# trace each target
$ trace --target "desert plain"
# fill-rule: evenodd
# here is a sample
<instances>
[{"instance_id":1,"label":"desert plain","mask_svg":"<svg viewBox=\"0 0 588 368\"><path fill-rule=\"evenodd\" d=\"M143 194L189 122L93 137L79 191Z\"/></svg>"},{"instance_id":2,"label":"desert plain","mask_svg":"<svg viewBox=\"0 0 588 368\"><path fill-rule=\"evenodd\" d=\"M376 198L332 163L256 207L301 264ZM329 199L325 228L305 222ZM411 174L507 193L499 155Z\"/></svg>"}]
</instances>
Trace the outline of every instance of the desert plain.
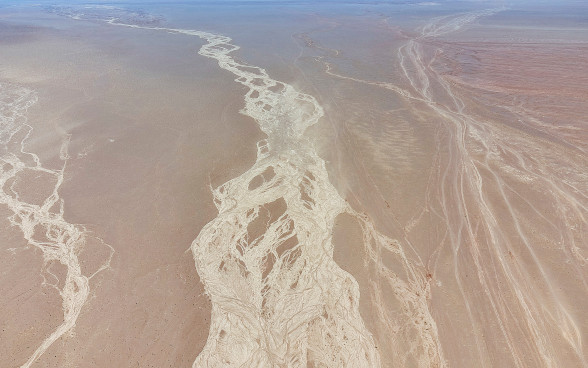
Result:
<instances>
[{"instance_id":1,"label":"desert plain","mask_svg":"<svg viewBox=\"0 0 588 368\"><path fill-rule=\"evenodd\" d=\"M588 120L588 8L580 2L359 2L347 1L305 2L114 2L93 3L3 2L0 7L0 367L588 367L588 303Z\"/></svg>"}]
</instances>

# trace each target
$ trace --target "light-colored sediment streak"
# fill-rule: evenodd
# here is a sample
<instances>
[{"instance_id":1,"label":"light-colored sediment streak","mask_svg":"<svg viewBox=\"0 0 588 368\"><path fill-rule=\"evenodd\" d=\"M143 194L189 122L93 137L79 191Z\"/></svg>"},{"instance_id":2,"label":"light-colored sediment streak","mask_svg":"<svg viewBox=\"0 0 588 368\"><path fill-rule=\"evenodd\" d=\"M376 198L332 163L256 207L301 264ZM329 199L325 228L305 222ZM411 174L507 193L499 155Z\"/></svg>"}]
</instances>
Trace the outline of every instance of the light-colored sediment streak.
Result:
<instances>
[{"instance_id":1,"label":"light-colored sediment streak","mask_svg":"<svg viewBox=\"0 0 588 368\"><path fill-rule=\"evenodd\" d=\"M193 366L245 366L256 367L279 366L302 367L313 362L315 366L338 367L376 367L381 364L371 336L364 326L358 311L359 293L356 281L333 262L332 230L336 216L347 209L345 202L330 183L324 163L317 155L312 145L303 135L306 128L316 123L323 116L323 110L313 97L299 92L289 85L271 79L264 70L238 63L228 53L237 49L226 37L206 35L208 43L200 50L201 54L218 60L221 67L235 74L238 82L248 87L243 113L255 119L268 138L259 144L257 161L250 170L214 190L215 202L219 211L218 217L203 228L192 247L198 271L213 302L212 321L208 343Z\"/></svg>"},{"instance_id":2,"label":"light-colored sediment streak","mask_svg":"<svg viewBox=\"0 0 588 368\"><path fill-rule=\"evenodd\" d=\"M242 113L253 118L268 138L258 143L257 161L247 172L212 190L219 215L204 227L192 245L196 268L212 301L212 315L210 331L206 346L194 363L194 367L303 367L311 365L324 367L380 367L380 358L372 337L365 327L358 310L359 294L357 282L333 261L332 233L336 216L345 212L355 213L341 197L329 181L325 164L303 133L323 116L323 110L313 96L296 91L291 85L271 79L264 69L236 61L230 54L239 49L228 37L199 31L121 24L112 18L111 24L197 36L207 41L198 54L217 60L220 67L234 74L237 82L248 88Z\"/></svg>"},{"instance_id":3,"label":"light-colored sediment streak","mask_svg":"<svg viewBox=\"0 0 588 368\"><path fill-rule=\"evenodd\" d=\"M443 38L497 9L435 18L397 50L399 67L406 81L403 85L346 77L335 72L335 63L326 64L329 75L389 89L406 99L417 110L427 110L437 127L436 151L422 210L399 231L396 240L381 234L367 215L358 213L345 203L328 180L325 165L304 135L306 128L318 122L324 111L314 98L268 76L264 70L238 61L230 55L239 48L227 37L199 31L123 24L118 18L107 21L114 25L200 37L207 42L198 53L218 61L220 67L236 75L236 81L247 88L243 113L255 119L268 138L258 143L258 157L251 170L212 190L219 215L204 227L192 246L196 266L213 304L210 333L206 346L194 363L194 367L338 366L401 366L437 367L448 366L462 354L482 368L494 366L496 361L515 367L587 365L583 330L570 307L558 296L557 281L532 243L543 236L561 257L580 286L578 293L586 293L586 207L585 156L571 156L561 161L551 160L542 151L547 148L551 154L559 152L550 142L538 140L474 112L452 82L434 68L442 53ZM354 216L362 226L369 300L385 335L376 341L366 329L358 313L358 286L354 279L333 263L331 234L336 216L346 212ZM432 251L412 241L414 233L434 222L438 228ZM463 311L458 320L439 326L437 320L451 314L442 303ZM381 361L379 345L389 349L388 361ZM454 290L444 290L438 277L454 284ZM443 334L451 330L460 338L443 341ZM536 199L550 203L553 214L542 212L545 206ZM392 298L395 308L386 307Z\"/></svg>"},{"instance_id":4,"label":"light-colored sediment streak","mask_svg":"<svg viewBox=\"0 0 588 368\"><path fill-rule=\"evenodd\" d=\"M56 275L52 274L58 281L54 284L44 284L55 288L62 297L63 321L41 344L21 367L29 367L58 339L74 327L81 310L89 295L89 279L109 266L110 258L92 275L84 275L78 259L78 254L84 245L88 234L84 227L69 223L64 219L64 203L58 192L64 180L65 164L68 158L67 154L68 136L63 142L59 156L64 162L62 169L56 170L43 167L38 156L25 150L25 142L34 129L27 123L26 112L38 100L34 91L8 84L0 84L0 205L8 208L13 213L9 218L11 224L19 228L28 244L41 250L45 264L56 261L66 267L65 280L58 280ZM48 184L52 186L51 194L38 203L29 203L21 198L15 187L23 174L41 174L49 177Z\"/></svg>"},{"instance_id":5,"label":"light-colored sediment streak","mask_svg":"<svg viewBox=\"0 0 588 368\"><path fill-rule=\"evenodd\" d=\"M359 314L359 294L357 282L333 261L332 235L335 219L339 214L347 213L355 217L362 226L365 252L379 265L377 271L391 287L406 314L402 329L413 334L413 340L408 343L420 367L446 366L435 323L428 307L430 296L430 280L426 273L422 273L423 263L408 258L399 242L380 233L367 215L356 211L344 201L329 181L324 162L304 135L305 130L318 122L325 112L312 96L298 92L292 86L270 78L264 69L235 61L229 54L239 49L228 37L198 31L120 24L113 18L112 24L198 36L209 42L198 51L202 55L218 60L220 67L237 75L236 81L248 88L243 113L255 119L268 138L258 144L258 155L254 166L245 173L213 190L215 203L219 211L218 217L204 227L192 246L197 269L213 304L210 333L206 346L194 363L194 367L262 367L273 366L304 367L308 365L331 367L381 367L379 353ZM381 263L382 248L391 253L403 266L406 278L400 277ZM391 321L383 301L375 306L383 321ZM374 281L371 292L383 299L381 287ZM389 331L394 334L399 329L390 323ZM381 342L394 345L396 338Z\"/></svg>"},{"instance_id":6,"label":"light-colored sediment streak","mask_svg":"<svg viewBox=\"0 0 588 368\"><path fill-rule=\"evenodd\" d=\"M398 51L402 68L413 89L441 119L447 138L438 142L448 149L443 171L439 173L439 184L434 195L440 202L441 213L436 213L445 221L448 231L447 243L453 248L455 277L460 287L465 280L460 268L460 254L467 253L474 262L478 280L494 315L516 367L529 366L525 361L525 351L532 351L537 362L546 367L558 367L558 353L550 342L550 335L557 333L568 343L578 362L584 367L588 364L583 352L580 330L560 298L542 261L537 255L529 238L533 229L524 225L523 212L517 208L518 196L529 204L536 200L525 193L519 193L507 183L511 178L545 190L546 199L552 201L565 222L564 226L552 224L564 240L562 250L575 265L585 264L587 259L580 251L571 228L576 221L585 222L586 196L566 180L577 181L573 173L582 174L583 168L572 160L567 161L572 175L555 179L552 173L558 171L547 162L541 162L539 155L532 157L542 149L524 136L517 136L469 113L464 102L445 80L433 69L434 58L428 61L419 42L455 31L481 16L492 15L495 11L487 11L436 19L422 28L421 36L409 42ZM506 255L521 244L533 263L531 267L509 261ZM506 207L505 214L514 225L515 235L507 234L503 220L495 210L497 201ZM515 327L510 322L514 307L519 311L521 327ZM518 328L522 328L529 339L524 345L517 341ZM495 264L490 270L487 266L488 260L484 254L490 255ZM531 279L529 269L537 269L538 279ZM490 199L490 187L499 198ZM437 103L448 96L450 104ZM461 289L464 301L469 303L465 290ZM503 286L494 282L497 278L505 280ZM477 347L481 348L485 343L478 340ZM537 291L530 285L541 285ZM539 305L538 300L544 301L545 305ZM583 293L588 290L585 283Z\"/></svg>"},{"instance_id":7,"label":"light-colored sediment streak","mask_svg":"<svg viewBox=\"0 0 588 368\"><path fill-rule=\"evenodd\" d=\"M587 211L585 150L579 146L565 151L565 157L556 157L564 153L556 145L486 118L477 116L447 79L434 68L436 59L442 52L442 43L435 38L459 30L479 17L494 14L496 9L436 18L420 29L420 35L409 40L398 49L398 62L410 88L403 88L390 83L358 79L337 74L332 64L320 57L326 64L326 72L333 76L388 89L395 92L420 108L430 108L438 127L435 163L426 196L426 203L419 215L403 228L408 239L412 229L426 217L433 217L444 225L445 233L435 254L446 252L452 253L453 274L473 332L491 328L498 332L499 341L489 341L482 333L472 332L479 366L490 366L497 357L487 354L490 350L497 355L501 348L507 354L498 358L516 367L588 366L581 324L573 317L573 313L561 297L562 292L545 260L538 255L538 246L534 241L550 236L558 254L568 267L567 271L580 286L576 293L587 294L586 215ZM530 120L515 107L502 107L514 113L525 124L541 130L543 123ZM393 328L399 323L385 311L378 317ZM433 262L432 277L438 273L446 273L444 265ZM551 203L552 213L545 213L537 208L545 208L544 203ZM516 261L513 254L524 255L525 261ZM382 292L374 287L376 304ZM484 310L484 324L480 320L480 310ZM474 270L475 282L471 278L470 269ZM401 243L404 247L412 249L409 243ZM539 225L532 223L530 218L537 219ZM385 279L387 275L382 272L378 276Z\"/></svg>"}]
</instances>

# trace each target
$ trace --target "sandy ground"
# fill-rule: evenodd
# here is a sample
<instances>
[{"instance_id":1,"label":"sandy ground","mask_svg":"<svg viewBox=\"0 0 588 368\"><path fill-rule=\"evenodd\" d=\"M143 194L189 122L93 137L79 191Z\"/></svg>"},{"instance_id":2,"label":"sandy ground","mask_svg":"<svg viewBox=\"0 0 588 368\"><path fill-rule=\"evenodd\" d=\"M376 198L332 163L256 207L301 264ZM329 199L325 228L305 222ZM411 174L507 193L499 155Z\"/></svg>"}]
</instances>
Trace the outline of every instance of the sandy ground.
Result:
<instances>
[{"instance_id":1,"label":"sandy ground","mask_svg":"<svg viewBox=\"0 0 588 368\"><path fill-rule=\"evenodd\" d=\"M59 191L64 203L63 221L85 229L86 241L76 254L83 274L89 277L89 293L73 328L54 342L32 367L131 366L184 367L193 365L232 366L227 360L290 359L292 366L345 366L359 361L359 347L378 356L371 364L384 367L586 367L588 324L583 312L588 305L586 205L588 63L584 21L568 17L573 8L522 13L514 10L361 5L338 8L326 6L248 9L245 16L211 8L196 12L170 12L168 20L180 28L219 31L244 48L236 53L234 75L219 68L217 61L196 54L205 41L181 34L71 20L55 13L2 11L0 79L34 90L39 98L26 114L33 131L25 145L51 171L25 170L11 186L25 203L42 203L50 193L63 165L62 141L70 135L67 164ZM23 241L21 229L9 225L10 209L0 206L1 287L0 352L2 366L20 367L64 318L57 288L63 288L66 269L56 261L43 262L43 252ZM279 89L254 89L276 79L314 97L313 108L323 107L325 115L300 138L269 132L270 141L283 144L260 155L255 143L265 137L254 120L291 122L271 109L293 103L273 98ZM248 306L260 298L259 317L264 327L246 326L249 311L234 311L226 295ZM233 79L248 70L240 60L266 68L270 76L235 84ZM268 91L267 115L252 108L243 116L244 98L254 101ZM256 239L272 239L266 250L247 252ZM313 307L298 314L292 308L299 300ZM296 320L302 327L291 331L280 318ZM168 5L153 6L154 12L170 11ZM344 284L341 294L327 293ZM202 274L211 289L205 294ZM268 353L261 358L247 349Z\"/></svg>"},{"instance_id":2,"label":"sandy ground","mask_svg":"<svg viewBox=\"0 0 588 368\"><path fill-rule=\"evenodd\" d=\"M210 303L199 280L189 248L198 231L215 213L209 186L224 182L251 164L255 154L255 142L263 136L252 122L238 113L241 103L240 91L228 88L233 79L216 71L214 63L201 60L194 62L200 43L176 42L177 51L165 57L161 50L171 46L164 38L160 49L153 50L150 38L135 38L133 29L113 40L104 34L94 37L95 26L76 28L77 37L68 32L37 31L32 33L28 42L3 42L3 76L8 80L38 90L39 102L29 110L28 121L35 131L26 144L28 150L39 153L41 161L48 167L58 168L64 163L58 158L60 142L65 132L71 135L65 181L60 191L65 204L65 218L69 223L86 225L89 235L79 257L83 272L89 276L110 258L110 245L114 251L109 267L90 280L90 295L76 323L76 328L54 344L34 366L189 366L204 345L210 323ZM61 301L56 289L48 285L41 286L44 276L49 284L56 283L48 274L47 267L63 280L64 270L59 271L59 263L44 265L41 252L27 246L17 228L7 225L8 212L3 218L2 313L8 317L2 319L2 366L10 367L22 365L42 341L62 321ZM35 203L46 197L48 180L23 173L15 190L22 194L21 200ZM36 60L30 55L43 55L43 62ZM108 26L96 27L108 33Z\"/></svg>"},{"instance_id":3,"label":"sandy ground","mask_svg":"<svg viewBox=\"0 0 588 368\"><path fill-rule=\"evenodd\" d=\"M317 33L313 52L321 55L327 73L340 79L327 86L342 96L329 105L336 138L326 150L333 158L332 175L353 205L363 210L388 234L399 241L404 254L377 244L365 244L359 224L348 217L341 217L335 230L336 248L335 260L358 280L362 294L362 315L382 349L383 366L585 366L587 326L581 310L586 306L586 264L586 155L586 84L585 41L565 27L536 35L537 23L512 29L499 12L468 32L443 33L424 37L412 51L396 56L405 58L406 78L412 85L394 82L395 76L367 77L357 68L346 72L346 60L339 66L337 58L322 51L324 37ZM402 101L387 108L380 107L383 96ZM422 318L422 310L429 311L433 325Z\"/></svg>"}]
</instances>

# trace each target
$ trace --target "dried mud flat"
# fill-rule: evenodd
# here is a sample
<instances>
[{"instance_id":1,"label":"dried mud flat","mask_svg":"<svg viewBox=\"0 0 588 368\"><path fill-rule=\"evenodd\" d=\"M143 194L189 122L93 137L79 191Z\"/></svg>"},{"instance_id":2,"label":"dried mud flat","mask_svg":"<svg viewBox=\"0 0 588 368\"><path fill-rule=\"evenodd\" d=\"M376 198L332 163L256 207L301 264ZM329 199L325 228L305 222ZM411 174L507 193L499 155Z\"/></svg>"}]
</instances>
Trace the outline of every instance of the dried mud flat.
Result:
<instances>
[{"instance_id":1,"label":"dried mud flat","mask_svg":"<svg viewBox=\"0 0 588 368\"><path fill-rule=\"evenodd\" d=\"M290 41L292 59L279 59L287 68L265 68L247 63L247 49L223 33L170 25L164 18L149 12L102 6L62 7L20 11L0 9L5 60L0 65L0 195L2 280L0 365L9 367L116 366L269 367L588 367L588 322L583 311L588 307L587 197L588 43L567 26L545 27L538 37L534 25L513 27L508 8L430 11L428 2L416 8L366 6L348 13L304 6L284 18L283 29L272 36ZM250 28L249 23L224 24L221 16L210 21L220 29ZM28 53L50 50L41 66L27 58ZM272 60L272 50L259 51L258 59ZM419 15L408 22L402 14Z\"/></svg>"}]
</instances>

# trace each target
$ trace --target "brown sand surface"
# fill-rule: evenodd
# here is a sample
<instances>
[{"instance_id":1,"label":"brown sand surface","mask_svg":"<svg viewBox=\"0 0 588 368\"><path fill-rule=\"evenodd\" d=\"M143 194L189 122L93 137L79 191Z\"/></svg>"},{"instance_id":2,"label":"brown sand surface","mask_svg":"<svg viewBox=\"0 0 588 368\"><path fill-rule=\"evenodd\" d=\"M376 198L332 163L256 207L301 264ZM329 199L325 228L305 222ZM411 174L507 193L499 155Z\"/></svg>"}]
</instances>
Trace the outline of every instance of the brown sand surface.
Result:
<instances>
[{"instance_id":1,"label":"brown sand surface","mask_svg":"<svg viewBox=\"0 0 588 368\"><path fill-rule=\"evenodd\" d=\"M256 126L237 112L243 103L239 92L225 87L233 82L231 78L218 72L214 63L197 57L198 41L190 44L163 37L155 48L152 37L135 37L136 30L123 30L128 36L108 36L112 26L79 26L75 32L31 32L32 41L3 44L3 76L11 82L23 84L38 91L39 101L29 112L28 120L35 132L26 143L27 150L39 153L41 161L49 167L58 168L64 163L59 158L59 149L64 133L71 135L64 183L60 192L65 204L65 218L71 223L85 225L89 236L79 256L84 274L91 275L106 263L107 268L90 280L91 294L77 321L75 330L58 340L34 365L41 367L76 366L189 366L203 346L208 332L210 304L197 275L189 248L199 229L216 211L212 203L209 186L224 182L251 164L255 153L255 141L263 137ZM24 363L41 342L62 321L61 302L57 290L41 283L58 265L43 264L41 253L24 245L18 229L10 228L3 219L3 244L16 249L12 255L7 249L2 284L3 296L2 313L9 316L3 323L1 346L4 366L17 366ZM50 181L35 173L23 172L14 188L27 203L36 203L47 197ZM41 63L30 55L44 55ZM168 55L165 48L177 49Z\"/></svg>"},{"instance_id":2,"label":"brown sand surface","mask_svg":"<svg viewBox=\"0 0 588 368\"><path fill-rule=\"evenodd\" d=\"M533 37L530 29L524 42L511 40L510 33L523 33L487 19L471 33L465 32L423 39L416 58L422 58L430 92L423 92L416 80L411 97L424 99L390 111L387 119L374 101L399 98L387 83L395 78L382 72L381 79L364 77L355 67L354 74L341 72L336 57L325 57L327 74L339 79L321 81L341 96L339 104L327 105L337 138L325 149L337 164L331 167L333 177L353 205L364 210L384 232L399 240L405 254L392 253L383 246L360 241L357 226L342 217L334 231L340 255L334 259L358 280L363 300L362 315L380 345L389 345L382 352L385 366L585 366L587 326L582 310L586 307L586 176L586 76L588 72L585 43L566 27ZM403 135L397 141L394 136L365 132L387 126ZM425 307L434 322L433 327L420 316ZM408 64L408 81L421 67ZM387 159L377 160L378 151L389 155ZM411 92L413 86L393 83ZM385 145L403 147L398 152ZM551 39L570 41L563 45ZM427 351L427 341L434 347Z\"/></svg>"},{"instance_id":3,"label":"brown sand surface","mask_svg":"<svg viewBox=\"0 0 588 368\"><path fill-rule=\"evenodd\" d=\"M15 362L23 362L27 360L31 353L42 341L62 320L61 299L55 289L50 286L57 284L57 280L41 270L51 265L43 265L39 252L31 248L25 248L26 243L22 238L20 231L10 226L6 218L9 214L2 210L2 234L0 238L4 256L0 260L3 297L0 301L0 305L3 315L0 325L0 330L3 336L2 355L7 357L10 352ZM8 366L8 361L2 362Z\"/></svg>"},{"instance_id":4,"label":"brown sand surface","mask_svg":"<svg viewBox=\"0 0 588 368\"><path fill-rule=\"evenodd\" d=\"M185 5L186 12L164 3L151 5L152 14L165 14L170 27L205 30L230 36L242 49L233 53L236 74L258 70L239 61L265 68L270 75L250 83L259 87L275 78L317 99L295 106L288 99L264 101L266 112L283 106L322 107L325 115L297 141L279 129L271 131L268 164L256 157L256 142L265 137L253 120L239 113L249 86L197 52L204 41L190 35L67 19L67 12L5 11L0 19L0 79L36 90L38 101L27 113L33 132L25 144L51 170L46 181L38 171L22 172L12 187L28 203L43 202L63 164L62 142L69 136L67 163L59 193L64 202L64 219L86 229L86 245L76 253L91 290L73 329L52 344L33 366L43 367L166 366L235 366L234 360L262 366L503 367L587 367L588 308L587 231L588 53L585 22L573 8L480 9L477 4L372 4L271 6ZM52 284L63 288L64 268L54 261L44 264L41 252L26 244L19 230L5 221L11 213L0 206L2 266L0 320L2 366L21 366L62 319L61 300ZM150 17L127 12L135 24L150 26ZM264 238L272 239L265 254L258 250ZM255 90L246 99L256 101L261 90ZM243 181L245 194L235 189Z\"/></svg>"}]
</instances>

